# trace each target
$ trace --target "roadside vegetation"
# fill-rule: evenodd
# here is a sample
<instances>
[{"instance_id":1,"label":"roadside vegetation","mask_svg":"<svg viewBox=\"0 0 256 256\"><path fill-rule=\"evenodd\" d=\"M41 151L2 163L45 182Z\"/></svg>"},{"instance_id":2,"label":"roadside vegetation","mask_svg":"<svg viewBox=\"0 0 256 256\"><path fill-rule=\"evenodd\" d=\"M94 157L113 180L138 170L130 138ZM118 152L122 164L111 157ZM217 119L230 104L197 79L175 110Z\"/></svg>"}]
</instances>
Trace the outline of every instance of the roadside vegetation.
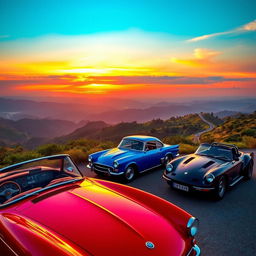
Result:
<instances>
[{"instance_id":1,"label":"roadside vegetation","mask_svg":"<svg viewBox=\"0 0 256 256\"><path fill-rule=\"evenodd\" d=\"M186 154L194 152L198 146L193 139L193 134L199 131L205 130L208 126L202 121L198 115L193 114L182 117L174 117L164 121L160 119L152 120L152 121L140 124L135 122L129 123L122 123L115 125L101 128L100 130L91 129L92 133L88 136L88 126L86 136L83 133L83 128L78 129L79 133L74 132L71 137L67 136L47 144L40 145L31 151L20 145L6 146L0 146L0 167L10 165L19 162L43 156L65 153L71 155L75 162L80 163L86 163L89 154L99 151L111 148L116 147L123 136L134 134L142 134L154 136L160 138L164 143L173 145L180 144L180 154ZM256 111L253 114L243 115L236 117L231 117L224 119L224 123L219 124L215 129L209 132L202 134L200 138L201 142L211 142L215 141L235 144L241 148L256 148ZM205 115L204 113L204 117L211 122L221 122L211 114Z\"/></svg>"},{"instance_id":2,"label":"roadside vegetation","mask_svg":"<svg viewBox=\"0 0 256 256\"><path fill-rule=\"evenodd\" d=\"M202 113L202 116L208 121L216 126L220 125L224 123L224 120L221 119L216 116L212 113Z\"/></svg>"},{"instance_id":3,"label":"roadside vegetation","mask_svg":"<svg viewBox=\"0 0 256 256\"><path fill-rule=\"evenodd\" d=\"M57 154L69 154L76 163L87 163L88 155L95 152L115 147L118 144L111 141L99 141L87 139L79 139L70 141L65 144L47 144L40 146L33 150L27 150L21 146L8 147L2 146L0 148L0 167L7 166L16 163L39 157ZM163 139L164 143L176 144L180 144L180 153L188 153L193 151L196 149L196 145L194 145L189 137L185 138L186 137L175 136L171 136Z\"/></svg>"},{"instance_id":4,"label":"roadside vegetation","mask_svg":"<svg viewBox=\"0 0 256 256\"><path fill-rule=\"evenodd\" d=\"M224 123L218 126L211 131L206 133L202 134L200 138L201 142L211 142L215 141L229 143L234 144L241 148L256 148L256 111L251 114L242 114L238 116L234 117L229 117L224 119Z\"/></svg>"}]
</instances>

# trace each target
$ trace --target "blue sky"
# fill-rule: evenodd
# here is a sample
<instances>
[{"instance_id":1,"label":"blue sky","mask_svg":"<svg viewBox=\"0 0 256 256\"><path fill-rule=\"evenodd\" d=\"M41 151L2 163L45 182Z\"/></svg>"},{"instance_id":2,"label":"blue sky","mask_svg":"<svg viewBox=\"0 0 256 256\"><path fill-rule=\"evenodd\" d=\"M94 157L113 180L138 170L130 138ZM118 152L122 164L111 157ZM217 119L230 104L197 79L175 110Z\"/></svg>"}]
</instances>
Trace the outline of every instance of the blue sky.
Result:
<instances>
[{"instance_id":1,"label":"blue sky","mask_svg":"<svg viewBox=\"0 0 256 256\"><path fill-rule=\"evenodd\" d=\"M229 30L238 27L255 19L256 13L256 0L217 0L213 1L205 0L185 0L181 1L151 0L135 1L137 0L123 1L108 1L56 0L52 1L46 0L0 0L0 34L3 39L12 39L24 37L32 37L51 34L77 35L113 31L121 31L133 28L154 32L163 32L175 35L190 36L197 36Z\"/></svg>"}]
</instances>

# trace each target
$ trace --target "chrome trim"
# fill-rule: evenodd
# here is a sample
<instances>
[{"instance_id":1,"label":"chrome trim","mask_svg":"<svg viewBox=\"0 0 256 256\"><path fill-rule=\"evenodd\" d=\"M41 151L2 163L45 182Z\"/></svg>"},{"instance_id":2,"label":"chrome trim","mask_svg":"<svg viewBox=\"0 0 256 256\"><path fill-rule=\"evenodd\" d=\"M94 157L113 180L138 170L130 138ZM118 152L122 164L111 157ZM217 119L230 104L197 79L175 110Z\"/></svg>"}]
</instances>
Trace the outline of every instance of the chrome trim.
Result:
<instances>
[{"instance_id":1,"label":"chrome trim","mask_svg":"<svg viewBox=\"0 0 256 256\"><path fill-rule=\"evenodd\" d=\"M23 199L25 199L29 197L37 194L41 192L43 192L49 189L57 187L61 185L65 185L67 184L76 182L81 180L85 178L82 178L84 177L77 179L74 180L74 179L68 181L64 181L56 184L50 185L52 186L47 186L43 188L38 190L25 195L18 198L8 203L0 205L0 209L10 205Z\"/></svg>"},{"instance_id":2,"label":"chrome trim","mask_svg":"<svg viewBox=\"0 0 256 256\"><path fill-rule=\"evenodd\" d=\"M191 187L197 190L203 190L208 189L209 190L213 190L216 188L208 187L203 187L193 186Z\"/></svg>"},{"instance_id":3,"label":"chrome trim","mask_svg":"<svg viewBox=\"0 0 256 256\"><path fill-rule=\"evenodd\" d=\"M122 175L125 173L123 172L116 173L110 172L111 175L116 175L114 176Z\"/></svg>"},{"instance_id":4,"label":"chrome trim","mask_svg":"<svg viewBox=\"0 0 256 256\"><path fill-rule=\"evenodd\" d=\"M113 168L113 166L103 164L96 162L94 162L93 165L94 168L94 164L104 166L108 168Z\"/></svg>"},{"instance_id":5,"label":"chrome trim","mask_svg":"<svg viewBox=\"0 0 256 256\"><path fill-rule=\"evenodd\" d=\"M1 236L0 235L0 239L8 248L15 256L19 256L9 245L5 242Z\"/></svg>"},{"instance_id":6,"label":"chrome trim","mask_svg":"<svg viewBox=\"0 0 256 256\"><path fill-rule=\"evenodd\" d=\"M114 169L112 166L99 164L100 163L93 163L92 169L97 171L100 172L110 175L119 176L119 175L123 175L125 173L123 172L112 172L108 170L102 170L95 168L94 164L104 166L107 168Z\"/></svg>"},{"instance_id":7,"label":"chrome trim","mask_svg":"<svg viewBox=\"0 0 256 256\"><path fill-rule=\"evenodd\" d=\"M172 179L168 177L164 174L163 173L162 178L163 178L168 181L172 181Z\"/></svg>"},{"instance_id":8,"label":"chrome trim","mask_svg":"<svg viewBox=\"0 0 256 256\"><path fill-rule=\"evenodd\" d=\"M194 255L196 256L200 256L201 255L201 251L198 245L194 244L194 245L188 253L187 256L190 256L193 250L196 254Z\"/></svg>"},{"instance_id":9,"label":"chrome trim","mask_svg":"<svg viewBox=\"0 0 256 256\"><path fill-rule=\"evenodd\" d=\"M162 164L158 165L157 165L153 167L146 169L138 173L143 173L152 169L162 166Z\"/></svg>"},{"instance_id":10,"label":"chrome trim","mask_svg":"<svg viewBox=\"0 0 256 256\"><path fill-rule=\"evenodd\" d=\"M231 187L238 183L238 182L244 178L244 176L241 176L234 181L234 182L229 185Z\"/></svg>"}]
</instances>

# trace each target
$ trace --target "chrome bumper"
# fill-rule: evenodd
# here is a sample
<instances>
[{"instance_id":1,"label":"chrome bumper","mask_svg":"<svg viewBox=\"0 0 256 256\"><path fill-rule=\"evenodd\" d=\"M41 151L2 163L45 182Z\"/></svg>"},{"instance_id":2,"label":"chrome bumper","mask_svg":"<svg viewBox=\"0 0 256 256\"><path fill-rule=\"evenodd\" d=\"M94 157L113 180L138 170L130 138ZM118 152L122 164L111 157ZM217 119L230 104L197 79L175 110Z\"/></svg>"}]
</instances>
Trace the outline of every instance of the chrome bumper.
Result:
<instances>
[{"instance_id":1,"label":"chrome bumper","mask_svg":"<svg viewBox=\"0 0 256 256\"><path fill-rule=\"evenodd\" d=\"M92 164L92 166L88 164L87 167L88 168L92 170L90 171L94 171L94 169L98 172L102 172L102 173L110 176L111 175L117 176L122 175L125 173L123 172L112 172L108 170L104 170L96 169Z\"/></svg>"},{"instance_id":2,"label":"chrome bumper","mask_svg":"<svg viewBox=\"0 0 256 256\"><path fill-rule=\"evenodd\" d=\"M185 184L194 190L206 192L211 191L215 189L214 187L201 187L188 184ZM164 173L162 177L167 181L173 182L172 181L176 182L176 181L171 179L172 178L167 177ZM178 181L177 181L178 184L180 182Z\"/></svg>"}]
</instances>

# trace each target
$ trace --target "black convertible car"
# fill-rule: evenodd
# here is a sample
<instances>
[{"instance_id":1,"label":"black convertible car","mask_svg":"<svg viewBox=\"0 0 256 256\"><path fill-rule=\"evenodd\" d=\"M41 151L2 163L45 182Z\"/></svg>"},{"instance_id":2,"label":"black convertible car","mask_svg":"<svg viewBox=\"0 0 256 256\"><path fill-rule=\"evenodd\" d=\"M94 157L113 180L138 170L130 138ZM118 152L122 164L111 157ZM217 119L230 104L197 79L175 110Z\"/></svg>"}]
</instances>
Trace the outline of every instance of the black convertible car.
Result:
<instances>
[{"instance_id":1,"label":"black convertible car","mask_svg":"<svg viewBox=\"0 0 256 256\"><path fill-rule=\"evenodd\" d=\"M228 187L232 187L243 178L247 179L251 179L252 175L254 162L253 159L254 156L252 152L250 154L239 151L235 145L217 143L207 144L205 143L200 145L195 153L177 158L166 165L166 169L163 175L163 177L171 187L188 192L193 191L197 191L212 192L216 199L222 199Z\"/></svg>"}]
</instances>

